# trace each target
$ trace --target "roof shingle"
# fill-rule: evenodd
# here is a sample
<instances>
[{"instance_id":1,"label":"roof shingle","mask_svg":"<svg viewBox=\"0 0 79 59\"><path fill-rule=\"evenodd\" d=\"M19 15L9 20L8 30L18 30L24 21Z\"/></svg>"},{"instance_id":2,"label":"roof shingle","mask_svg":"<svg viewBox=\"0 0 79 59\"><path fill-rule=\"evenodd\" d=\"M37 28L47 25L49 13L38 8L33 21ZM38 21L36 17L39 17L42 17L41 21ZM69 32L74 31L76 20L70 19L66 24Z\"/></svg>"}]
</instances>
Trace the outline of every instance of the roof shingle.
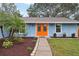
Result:
<instances>
[{"instance_id":1,"label":"roof shingle","mask_svg":"<svg viewBox=\"0 0 79 59\"><path fill-rule=\"evenodd\" d=\"M73 20L63 17L56 17L54 18L50 17L52 18L48 17L42 17L44 18L36 17L25 17L22 19L26 22L24 23L79 23L79 21L75 20Z\"/></svg>"}]
</instances>

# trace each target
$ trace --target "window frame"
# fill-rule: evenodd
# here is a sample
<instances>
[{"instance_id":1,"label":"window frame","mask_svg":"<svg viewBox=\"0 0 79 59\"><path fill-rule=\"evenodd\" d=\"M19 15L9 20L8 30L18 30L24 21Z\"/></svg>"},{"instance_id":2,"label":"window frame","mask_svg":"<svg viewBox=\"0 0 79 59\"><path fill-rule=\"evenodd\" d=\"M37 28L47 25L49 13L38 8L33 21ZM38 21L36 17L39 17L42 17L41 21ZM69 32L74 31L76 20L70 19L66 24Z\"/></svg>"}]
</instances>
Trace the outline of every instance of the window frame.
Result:
<instances>
[{"instance_id":1,"label":"window frame","mask_svg":"<svg viewBox=\"0 0 79 59\"><path fill-rule=\"evenodd\" d=\"M57 33L61 33L62 31L62 24L58 23L56 23L55 26L55 32ZM57 29L56 25L59 24L60 24L60 32L57 32Z\"/></svg>"},{"instance_id":2,"label":"window frame","mask_svg":"<svg viewBox=\"0 0 79 59\"><path fill-rule=\"evenodd\" d=\"M41 24L37 24L37 30L38 32L41 32ZM38 27L40 27L38 28ZM40 29L39 29L40 28ZM38 30L39 30L39 31Z\"/></svg>"},{"instance_id":3,"label":"window frame","mask_svg":"<svg viewBox=\"0 0 79 59\"><path fill-rule=\"evenodd\" d=\"M47 25L45 24L43 24L43 31L46 32L47 32Z\"/></svg>"}]
</instances>

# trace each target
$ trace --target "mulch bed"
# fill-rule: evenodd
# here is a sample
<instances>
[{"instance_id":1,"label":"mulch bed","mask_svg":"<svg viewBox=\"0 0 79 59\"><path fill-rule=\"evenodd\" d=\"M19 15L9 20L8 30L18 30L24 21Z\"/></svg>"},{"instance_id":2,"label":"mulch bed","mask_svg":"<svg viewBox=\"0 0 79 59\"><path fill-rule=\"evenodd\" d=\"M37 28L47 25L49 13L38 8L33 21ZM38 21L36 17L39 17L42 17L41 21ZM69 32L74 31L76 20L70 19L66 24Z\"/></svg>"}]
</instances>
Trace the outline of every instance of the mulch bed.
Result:
<instances>
[{"instance_id":1,"label":"mulch bed","mask_svg":"<svg viewBox=\"0 0 79 59\"><path fill-rule=\"evenodd\" d=\"M25 39L24 42L15 44L14 45L12 48L7 48L7 49L2 47L1 45L3 40L0 40L0 56L30 56L30 55L32 51L28 51L27 48L28 47L32 47L34 50L35 43L37 42L33 42L33 40L37 40L37 38L22 38Z\"/></svg>"}]
</instances>

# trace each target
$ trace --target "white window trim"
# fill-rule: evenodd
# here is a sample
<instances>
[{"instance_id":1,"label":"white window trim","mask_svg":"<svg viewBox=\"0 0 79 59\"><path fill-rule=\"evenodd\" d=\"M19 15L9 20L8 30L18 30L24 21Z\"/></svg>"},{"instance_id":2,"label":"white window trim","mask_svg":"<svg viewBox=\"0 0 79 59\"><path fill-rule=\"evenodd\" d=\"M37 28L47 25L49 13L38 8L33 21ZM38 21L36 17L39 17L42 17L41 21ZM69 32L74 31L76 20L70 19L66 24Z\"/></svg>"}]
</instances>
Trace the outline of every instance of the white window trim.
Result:
<instances>
[{"instance_id":1,"label":"white window trim","mask_svg":"<svg viewBox=\"0 0 79 59\"><path fill-rule=\"evenodd\" d=\"M55 33L62 33L62 24L58 23L55 23ZM56 24L60 24L61 29L60 27L61 32L60 30L60 32L56 32Z\"/></svg>"}]
</instances>

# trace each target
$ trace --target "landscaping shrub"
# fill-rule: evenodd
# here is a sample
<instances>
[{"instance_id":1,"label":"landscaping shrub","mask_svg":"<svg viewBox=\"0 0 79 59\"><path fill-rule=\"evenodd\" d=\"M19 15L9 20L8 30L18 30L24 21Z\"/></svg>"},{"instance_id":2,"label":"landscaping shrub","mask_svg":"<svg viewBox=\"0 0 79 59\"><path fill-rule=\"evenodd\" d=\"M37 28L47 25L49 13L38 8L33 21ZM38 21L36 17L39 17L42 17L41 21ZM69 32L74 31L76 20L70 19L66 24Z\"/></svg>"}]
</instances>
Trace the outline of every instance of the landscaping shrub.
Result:
<instances>
[{"instance_id":1,"label":"landscaping shrub","mask_svg":"<svg viewBox=\"0 0 79 59\"><path fill-rule=\"evenodd\" d=\"M29 51L32 51L34 49L31 47L27 47L28 52Z\"/></svg>"},{"instance_id":2,"label":"landscaping shrub","mask_svg":"<svg viewBox=\"0 0 79 59\"><path fill-rule=\"evenodd\" d=\"M1 47L4 41L4 39L0 39L0 45Z\"/></svg>"},{"instance_id":3,"label":"landscaping shrub","mask_svg":"<svg viewBox=\"0 0 79 59\"><path fill-rule=\"evenodd\" d=\"M35 43L37 41L38 40L33 40L31 41Z\"/></svg>"},{"instance_id":4,"label":"landscaping shrub","mask_svg":"<svg viewBox=\"0 0 79 59\"><path fill-rule=\"evenodd\" d=\"M74 38L75 37L75 33L72 33L72 37Z\"/></svg>"},{"instance_id":5,"label":"landscaping shrub","mask_svg":"<svg viewBox=\"0 0 79 59\"><path fill-rule=\"evenodd\" d=\"M66 33L63 33L63 37L66 37Z\"/></svg>"},{"instance_id":6,"label":"landscaping shrub","mask_svg":"<svg viewBox=\"0 0 79 59\"><path fill-rule=\"evenodd\" d=\"M3 43L2 47L7 48L9 48L13 46L13 42L9 41L10 40L5 40Z\"/></svg>"},{"instance_id":7,"label":"landscaping shrub","mask_svg":"<svg viewBox=\"0 0 79 59\"><path fill-rule=\"evenodd\" d=\"M14 37L13 42L18 43L24 42L24 39L22 38L15 38Z\"/></svg>"},{"instance_id":8,"label":"landscaping shrub","mask_svg":"<svg viewBox=\"0 0 79 59\"><path fill-rule=\"evenodd\" d=\"M24 42L24 40L25 39L21 38L16 39L19 41L17 42Z\"/></svg>"},{"instance_id":9,"label":"landscaping shrub","mask_svg":"<svg viewBox=\"0 0 79 59\"><path fill-rule=\"evenodd\" d=\"M58 35L55 33L52 35L55 37Z\"/></svg>"}]
</instances>

